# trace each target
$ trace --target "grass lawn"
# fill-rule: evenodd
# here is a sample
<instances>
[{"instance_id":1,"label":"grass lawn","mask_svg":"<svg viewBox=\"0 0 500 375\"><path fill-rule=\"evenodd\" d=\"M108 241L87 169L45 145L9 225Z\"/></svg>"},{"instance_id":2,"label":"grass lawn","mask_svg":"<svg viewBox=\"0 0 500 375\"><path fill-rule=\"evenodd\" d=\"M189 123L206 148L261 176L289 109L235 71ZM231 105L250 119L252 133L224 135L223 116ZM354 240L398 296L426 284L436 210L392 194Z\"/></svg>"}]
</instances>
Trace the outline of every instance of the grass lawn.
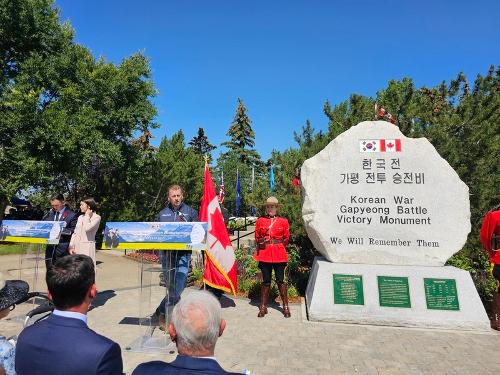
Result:
<instances>
[{"instance_id":1,"label":"grass lawn","mask_svg":"<svg viewBox=\"0 0 500 375\"><path fill-rule=\"evenodd\" d=\"M22 244L6 242L1 242L0 240L0 256L2 255L15 254L19 254L27 252L28 249L34 251L35 251L37 245L29 244Z\"/></svg>"}]
</instances>

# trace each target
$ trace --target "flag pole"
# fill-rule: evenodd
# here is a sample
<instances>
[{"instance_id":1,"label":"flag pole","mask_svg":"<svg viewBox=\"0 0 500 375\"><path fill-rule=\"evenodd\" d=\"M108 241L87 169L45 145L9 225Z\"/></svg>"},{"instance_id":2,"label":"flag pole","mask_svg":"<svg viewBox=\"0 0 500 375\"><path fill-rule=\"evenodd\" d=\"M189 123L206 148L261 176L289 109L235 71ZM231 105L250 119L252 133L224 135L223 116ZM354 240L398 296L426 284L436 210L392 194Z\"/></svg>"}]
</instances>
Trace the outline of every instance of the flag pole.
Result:
<instances>
[{"instance_id":1,"label":"flag pole","mask_svg":"<svg viewBox=\"0 0 500 375\"><path fill-rule=\"evenodd\" d=\"M205 270L205 262L206 252L208 249L208 241L206 241L206 245L205 250L202 257L202 263L203 273ZM208 167L208 156L206 153L204 156L205 165L204 166L204 172ZM207 285L204 281L203 283L203 290L206 290L206 285ZM206 182L207 181L204 181L204 185Z\"/></svg>"}]
</instances>

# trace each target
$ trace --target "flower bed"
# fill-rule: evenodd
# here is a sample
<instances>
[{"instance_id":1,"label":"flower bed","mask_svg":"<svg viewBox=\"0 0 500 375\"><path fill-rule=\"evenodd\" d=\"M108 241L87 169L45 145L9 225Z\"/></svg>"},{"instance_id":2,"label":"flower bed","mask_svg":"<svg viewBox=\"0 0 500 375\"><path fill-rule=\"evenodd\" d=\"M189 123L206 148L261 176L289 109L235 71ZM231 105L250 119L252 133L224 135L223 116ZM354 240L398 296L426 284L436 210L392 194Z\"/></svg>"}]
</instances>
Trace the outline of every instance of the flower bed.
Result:
<instances>
[{"instance_id":1,"label":"flower bed","mask_svg":"<svg viewBox=\"0 0 500 375\"><path fill-rule=\"evenodd\" d=\"M159 263L159 255L153 250L139 250L141 251L136 251L129 253L126 254L126 257L133 260L140 261L141 261L142 258L144 262L149 263Z\"/></svg>"}]
</instances>

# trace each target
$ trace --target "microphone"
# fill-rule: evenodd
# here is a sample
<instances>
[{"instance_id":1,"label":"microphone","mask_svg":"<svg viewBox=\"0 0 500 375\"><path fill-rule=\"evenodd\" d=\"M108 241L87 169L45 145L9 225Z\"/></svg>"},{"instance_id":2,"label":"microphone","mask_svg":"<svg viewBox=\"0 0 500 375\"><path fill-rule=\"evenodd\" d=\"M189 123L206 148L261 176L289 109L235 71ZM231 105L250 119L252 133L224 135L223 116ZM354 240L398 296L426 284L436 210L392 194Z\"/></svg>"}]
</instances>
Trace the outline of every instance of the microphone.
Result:
<instances>
[{"instance_id":1,"label":"microphone","mask_svg":"<svg viewBox=\"0 0 500 375\"><path fill-rule=\"evenodd\" d=\"M43 215L42 221L46 220L50 214L53 210L52 208L48 210L44 216Z\"/></svg>"}]
</instances>

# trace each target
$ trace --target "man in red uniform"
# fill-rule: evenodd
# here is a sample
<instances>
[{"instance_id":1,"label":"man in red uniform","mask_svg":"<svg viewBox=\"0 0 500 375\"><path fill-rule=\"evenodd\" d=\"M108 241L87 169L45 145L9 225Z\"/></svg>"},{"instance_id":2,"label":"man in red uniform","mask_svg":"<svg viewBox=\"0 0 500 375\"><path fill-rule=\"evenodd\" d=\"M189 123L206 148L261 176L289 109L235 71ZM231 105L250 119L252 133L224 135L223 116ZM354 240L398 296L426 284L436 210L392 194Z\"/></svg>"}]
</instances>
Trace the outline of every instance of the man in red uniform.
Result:
<instances>
[{"instance_id":1,"label":"man in red uniform","mask_svg":"<svg viewBox=\"0 0 500 375\"><path fill-rule=\"evenodd\" d=\"M257 248L253 258L259 262L259 267L262 273L263 279L261 290L261 302L259 309L258 317L264 317L267 313L267 307L271 282L272 272L274 268L276 281L283 304L283 313L286 318L290 317L290 312L288 304L288 291L287 286L284 282L284 272L287 264L288 258L285 246L288 244L289 236L289 225L287 219L277 216L278 200L276 197L269 197L266 202L266 216L258 218L256 223L255 236Z\"/></svg>"},{"instance_id":2,"label":"man in red uniform","mask_svg":"<svg viewBox=\"0 0 500 375\"><path fill-rule=\"evenodd\" d=\"M487 213L483 221L480 233L480 237L484 248L488 251L492 265L492 273L497 282L499 287L493 297L491 327L496 330L500 330L500 207L497 207Z\"/></svg>"}]
</instances>

